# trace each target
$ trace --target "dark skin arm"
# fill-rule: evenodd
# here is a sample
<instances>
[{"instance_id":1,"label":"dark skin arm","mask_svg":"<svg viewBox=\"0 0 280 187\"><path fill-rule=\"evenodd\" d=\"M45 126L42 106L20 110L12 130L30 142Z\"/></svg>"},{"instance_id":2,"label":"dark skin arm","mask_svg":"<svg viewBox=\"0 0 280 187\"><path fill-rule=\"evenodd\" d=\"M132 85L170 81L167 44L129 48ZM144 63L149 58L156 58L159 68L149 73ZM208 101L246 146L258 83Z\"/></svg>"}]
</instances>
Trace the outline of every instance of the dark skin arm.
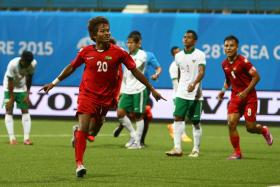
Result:
<instances>
[{"instance_id":1,"label":"dark skin arm","mask_svg":"<svg viewBox=\"0 0 280 187\"><path fill-rule=\"evenodd\" d=\"M259 82L260 78L260 77L258 73L254 67L252 67L249 71L249 73L252 77L252 79L250 83L246 89L241 92L240 91L237 95L242 99L246 98L248 94L256 85Z\"/></svg>"},{"instance_id":2,"label":"dark skin arm","mask_svg":"<svg viewBox=\"0 0 280 187\"><path fill-rule=\"evenodd\" d=\"M29 92L31 87L32 81L32 79L33 75L31 74L32 75L27 75L26 77L26 81L27 91Z\"/></svg>"},{"instance_id":3,"label":"dark skin arm","mask_svg":"<svg viewBox=\"0 0 280 187\"><path fill-rule=\"evenodd\" d=\"M166 100L166 99L161 96L152 86L141 72L136 68L135 68L131 70L132 74L134 75L137 80L138 80L147 87L147 90L148 88L151 92L153 96L156 100L157 101L161 99Z\"/></svg>"},{"instance_id":4,"label":"dark skin arm","mask_svg":"<svg viewBox=\"0 0 280 187\"><path fill-rule=\"evenodd\" d=\"M75 70L75 68L73 68L69 63L69 65L65 67L57 78L61 81L63 80L72 74ZM52 83L50 83L45 85L38 91L44 90L46 94L47 93L55 86L53 83Z\"/></svg>"},{"instance_id":5,"label":"dark skin arm","mask_svg":"<svg viewBox=\"0 0 280 187\"><path fill-rule=\"evenodd\" d=\"M28 104L30 104L29 93L30 95L30 90L32 82L32 79L33 75L31 74L32 75L27 75L26 78L27 94L28 95L24 98L24 102Z\"/></svg>"},{"instance_id":6,"label":"dark skin arm","mask_svg":"<svg viewBox=\"0 0 280 187\"><path fill-rule=\"evenodd\" d=\"M227 78L224 82L224 84L223 88L225 89L225 90L222 90L219 92L218 97L217 95L218 100L222 100L224 96L225 92L225 91L226 90L229 88L230 88L230 84L231 85L229 80Z\"/></svg>"},{"instance_id":7,"label":"dark skin arm","mask_svg":"<svg viewBox=\"0 0 280 187\"><path fill-rule=\"evenodd\" d=\"M205 66L203 65L199 65L199 70L198 68L199 73L194 82L189 85L187 89L189 91L187 92L192 92L195 88L196 85L200 83L204 76L205 72Z\"/></svg>"}]
</instances>

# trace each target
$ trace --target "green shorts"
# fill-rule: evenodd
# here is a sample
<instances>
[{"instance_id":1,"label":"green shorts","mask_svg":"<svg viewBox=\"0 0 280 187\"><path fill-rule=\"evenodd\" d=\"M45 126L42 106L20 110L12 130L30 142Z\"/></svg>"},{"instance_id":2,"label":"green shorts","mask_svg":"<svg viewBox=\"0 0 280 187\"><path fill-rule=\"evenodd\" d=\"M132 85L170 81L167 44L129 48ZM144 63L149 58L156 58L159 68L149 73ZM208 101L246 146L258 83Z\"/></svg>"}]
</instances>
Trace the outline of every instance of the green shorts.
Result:
<instances>
[{"instance_id":1,"label":"green shorts","mask_svg":"<svg viewBox=\"0 0 280 187\"><path fill-rule=\"evenodd\" d=\"M128 112L130 112L141 113L141 114L145 112L145 107L147 103L148 99L148 96L147 89L146 89L141 92L136 94L126 94L122 93L120 99L118 106L119 109L123 109Z\"/></svg>"},{"instance_id":2,"label":"green shorts","mask_svg":"<svg viewBox=\"0 0 280 187\"><path fill-rule=\"evenodd\" d=\"M27 92L14 92L15 101L17 105L17 108L22 109L28 109L29 107L29 105L28 104L24 102L24 98L27 96ZM4 99L3 106L5 106L5 104L9 101L10 97L10 95L8 91L5 91L4 94Z\"/></svg>"},{"instance_id":3,"label":"green shorts","mask_svg":"<svg viewBox=\"0 0 280 187\"><path fill-rule=\"evenodd\" d=\"M200 120L201 116L202 108L202 101L198 100L188 100L177 97L176 96L175 103L175 110L173 114L175 116L181 117L185 118L187 116L189 120L194 121Z\"/></svg>"}]
</instances>

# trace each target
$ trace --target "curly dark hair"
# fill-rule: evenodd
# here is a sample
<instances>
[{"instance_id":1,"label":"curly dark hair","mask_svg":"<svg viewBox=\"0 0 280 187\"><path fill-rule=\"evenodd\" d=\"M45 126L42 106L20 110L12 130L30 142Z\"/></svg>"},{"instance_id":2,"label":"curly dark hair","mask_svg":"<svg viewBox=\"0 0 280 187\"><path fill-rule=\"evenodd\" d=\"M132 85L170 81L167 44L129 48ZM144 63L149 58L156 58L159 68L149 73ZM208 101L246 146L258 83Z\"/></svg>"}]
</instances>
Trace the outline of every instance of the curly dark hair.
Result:
<instances>
[{"instance_id":1,"label":"curly dark hair","mask_svg":"<svg viewBox=\"0 0 280 187\"><path fill-rule=\"evenodd\" d=\"M108 24L109 26L109 22L107 18L106 20L106 18L102 16L98 16L98 17L93 18L89 20L88 25L88 31L90 35L92 40L94 40L92 36L95 36L97 34L98 30L98 26L101 24Z\"/></svg>"}]
</instances>

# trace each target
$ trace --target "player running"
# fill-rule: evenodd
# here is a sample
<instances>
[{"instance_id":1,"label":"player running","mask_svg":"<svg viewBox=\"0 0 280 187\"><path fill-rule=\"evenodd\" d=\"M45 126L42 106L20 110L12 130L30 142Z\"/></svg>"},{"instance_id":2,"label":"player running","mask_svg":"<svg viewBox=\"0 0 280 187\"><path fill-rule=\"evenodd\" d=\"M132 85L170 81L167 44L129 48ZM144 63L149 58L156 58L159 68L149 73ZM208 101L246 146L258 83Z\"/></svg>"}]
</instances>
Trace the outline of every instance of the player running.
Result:
<instances>
[{"instance_id":1,"label":"player running","mask_svg":"<svg viewBox=\"0 0 280 187\"><path fill-rule=\"evenodd\" d=\"M228 107L228 118L229 133L230 141L234 150L233 154L227 159L233 160L242 158L242 153L240 147L240 139L239 134L237 130L237 125L239 121L243 114L246 122L246 128L249 133L253 133L262 134L267 142L268 146L273 144L273 138L268 128L268 127L257 124L256 125L257 102L257 96L255 88L256 84L260 81L260 77L256 69L246 58L241 55L237 54L239 41L235 36L231 35L224 38L224 50L227 57L222 63L222 67L225 74L225 78L224 85L222 89L218 95L218 99L223 99L225 91L231 87L231 96L230 101Z\"/></svg>"},{"instance_id":2,"label":"player running","mask_svg":"<svg viewBox=\"0 0 280 187\"><path fill-rule=\"evenodd\" d=\"M86 148L86 141L89 131L89 126L92 118L96 119L93 125L101 126L104 119L110 107L115 104L115 97L119 91L119 67L123 64L131 71L133 75L149 89L150 89L156 100L164 99L150 84L141 72L137 69L134 61L129 54L119 47L113 44L110 44L110 37L111 37L109 21L104 17L99 16L91 19L88 24L88 28L89 34L92 40L95 41L95 45L90 45L80 50L80 51L74 60L68 65L64 69L58 77L51 83L44 85L42 89L47 93L61 81L63 80L73 73L80 65L85 64L82 80L79 88L77 114L76 112L79 122L79 128L75 133L75 148L76 172L76 177L83 177L86 173L86 169L84 166L83 159Z\"/></svg>"}]
</instances>

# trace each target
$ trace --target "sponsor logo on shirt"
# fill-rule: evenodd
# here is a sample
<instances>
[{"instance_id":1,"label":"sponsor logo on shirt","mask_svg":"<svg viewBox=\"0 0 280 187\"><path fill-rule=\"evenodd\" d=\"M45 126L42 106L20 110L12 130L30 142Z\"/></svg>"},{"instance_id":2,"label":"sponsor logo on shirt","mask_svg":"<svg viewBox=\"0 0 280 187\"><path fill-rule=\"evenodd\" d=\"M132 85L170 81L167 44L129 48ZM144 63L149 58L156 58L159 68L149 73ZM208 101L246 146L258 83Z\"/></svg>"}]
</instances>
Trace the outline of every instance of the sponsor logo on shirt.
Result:
<instances>
[{"instance_id":1,"label":"sponsor logo on shirt","mask_svg":"<svg viewBox=\"0 0 280 187\"><path fill-rule=\"evenodd\" d=\"M112 60L112 57L110 56L105 56L105 60Z\"/></svg>"}]
</instances>

